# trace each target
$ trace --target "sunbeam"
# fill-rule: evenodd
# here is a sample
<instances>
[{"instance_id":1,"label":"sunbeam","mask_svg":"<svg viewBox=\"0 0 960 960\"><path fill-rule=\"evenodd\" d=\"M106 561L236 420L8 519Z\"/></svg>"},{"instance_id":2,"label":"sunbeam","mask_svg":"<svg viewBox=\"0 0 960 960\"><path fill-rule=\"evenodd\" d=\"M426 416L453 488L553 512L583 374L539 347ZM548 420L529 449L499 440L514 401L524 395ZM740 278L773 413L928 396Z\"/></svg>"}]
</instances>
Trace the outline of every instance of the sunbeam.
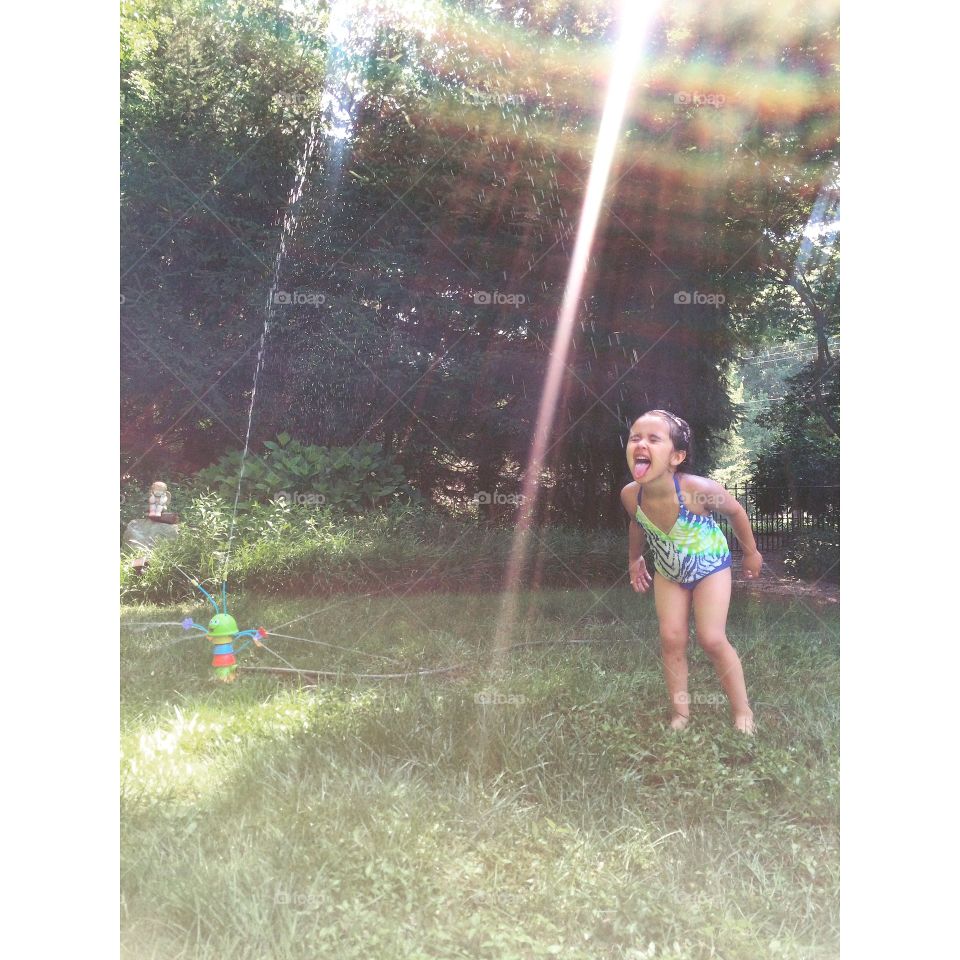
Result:
<instances>
[{"instance_id":1,"label":"sunbeam","mask_svg":"<svg viewBox=\"0 0 960 960\"><path fill-rule=\"evenodd\" d=\"M624 117L648 32L659 4L652 1L623 0L620 5L620 28L600 126L551 351L522 489L521 504L505 578L503 602L495 633L494 657L501 658L508 644L516 613L518 588L529 545L529 528L535 515L544 456L553 429L563 377L575 320L586 280L591 251Z\"/></svg>"}]
</instances>

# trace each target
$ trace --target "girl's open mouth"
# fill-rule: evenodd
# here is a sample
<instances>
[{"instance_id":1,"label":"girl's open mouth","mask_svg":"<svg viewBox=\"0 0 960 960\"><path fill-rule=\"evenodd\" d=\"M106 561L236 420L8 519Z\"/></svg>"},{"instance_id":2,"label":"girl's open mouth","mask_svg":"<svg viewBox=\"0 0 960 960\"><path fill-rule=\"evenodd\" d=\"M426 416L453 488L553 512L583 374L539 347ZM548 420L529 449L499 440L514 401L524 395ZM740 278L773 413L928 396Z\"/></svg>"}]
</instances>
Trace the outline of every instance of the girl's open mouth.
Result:
<instances>
[{"instance_id":1,"label":"girl's open mouth","mask_svg":"<svg viewBox=\"0 0 960 960\"><path fill-rule=\"evenodd\" d=\"M634 462L633 471L634 478L638 480L642 479L648 471L651 464L649 458L643 457L637 457Z\"/></svg>"}]
</instances>

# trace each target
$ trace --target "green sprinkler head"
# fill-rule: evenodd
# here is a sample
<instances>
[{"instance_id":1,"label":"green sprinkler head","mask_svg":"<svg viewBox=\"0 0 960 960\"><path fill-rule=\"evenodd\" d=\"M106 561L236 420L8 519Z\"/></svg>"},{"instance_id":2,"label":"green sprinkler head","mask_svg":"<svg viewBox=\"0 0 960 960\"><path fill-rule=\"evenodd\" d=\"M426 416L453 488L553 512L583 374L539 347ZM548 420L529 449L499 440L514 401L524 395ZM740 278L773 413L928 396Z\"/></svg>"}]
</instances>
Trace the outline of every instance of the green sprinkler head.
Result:
<instances>
[{"instance_id":1,"label":"green sprinkler head","mask_svg":"<svg viewBox=\"0 0 960 960\"><path fill-rule=\"evenodd\" d=\"M231 636L239 632L236 620L228 614L221 613L216 615L210 620L207 632L209 636L218 637L224 637Z\"/></svg>"}]
</instances>

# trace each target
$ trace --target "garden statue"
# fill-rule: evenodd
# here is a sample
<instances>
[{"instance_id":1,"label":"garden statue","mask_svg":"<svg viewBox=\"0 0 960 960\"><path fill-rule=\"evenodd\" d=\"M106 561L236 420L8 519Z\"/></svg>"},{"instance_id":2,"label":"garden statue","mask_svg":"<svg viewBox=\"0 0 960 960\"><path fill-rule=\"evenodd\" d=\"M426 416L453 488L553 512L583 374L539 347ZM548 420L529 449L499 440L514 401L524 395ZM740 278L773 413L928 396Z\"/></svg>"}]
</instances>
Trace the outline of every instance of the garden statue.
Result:
<instances>
[{"instance_id":1,"label":"garden statue","mask_svg":"<svg viewBox=\"0 0 960 960\"><path fill-rule=\"evenodd\" d=\"M154 545L161 540L176 537L179 531L179 514L166 511L171 499L166 483L157 481L151 484L147 502L147 509L143 517L137 518L128 523L123 533L122 541L124 546L137 552L131 567L138 573L143 573Z\"/></svg>"},{"instance_id":2,"label":"garden statue","mask_svg":"<svg viewBox=\"0 0 960 960\"><path fill-rule=\"evenodd\" d=\"M177 514L165 511L170 501L167 485L160 481L155 481L151 486L148 501L148 510L147 517L154 522L173 524L180 522Z\"/></svg>"}]
</instances>

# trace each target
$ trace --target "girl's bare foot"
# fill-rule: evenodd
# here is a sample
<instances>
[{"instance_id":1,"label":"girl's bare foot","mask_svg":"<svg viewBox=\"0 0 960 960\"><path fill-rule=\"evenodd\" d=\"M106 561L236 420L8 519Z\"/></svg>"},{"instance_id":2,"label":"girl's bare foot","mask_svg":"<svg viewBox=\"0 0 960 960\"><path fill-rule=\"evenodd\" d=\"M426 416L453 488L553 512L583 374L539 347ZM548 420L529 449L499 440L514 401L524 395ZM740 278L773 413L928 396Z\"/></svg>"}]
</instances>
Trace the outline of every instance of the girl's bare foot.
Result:
<instances>
[{"instance_id":1,"label":"girl's bare foot","mask_svg":"<svg viewBox=\"0 0 960 960\"><path fill-rule=\"evenodd\" d=\"M689 722L689 718L687 715L679 714L674 714L669 725L671 729L676 731L683 730Z\"/></svg>"},{"instance_id":2,"label":"girl's bare foot","mask_svg":"<svg viewBox=\"0 0 960 960\"><path fill-rule=\"evenodd\" d=\"M754 721L752 712L747 714L739 715L734 717L734 725L737 730L752 736L755 732Z\"/></svg>"}]
</instances>

